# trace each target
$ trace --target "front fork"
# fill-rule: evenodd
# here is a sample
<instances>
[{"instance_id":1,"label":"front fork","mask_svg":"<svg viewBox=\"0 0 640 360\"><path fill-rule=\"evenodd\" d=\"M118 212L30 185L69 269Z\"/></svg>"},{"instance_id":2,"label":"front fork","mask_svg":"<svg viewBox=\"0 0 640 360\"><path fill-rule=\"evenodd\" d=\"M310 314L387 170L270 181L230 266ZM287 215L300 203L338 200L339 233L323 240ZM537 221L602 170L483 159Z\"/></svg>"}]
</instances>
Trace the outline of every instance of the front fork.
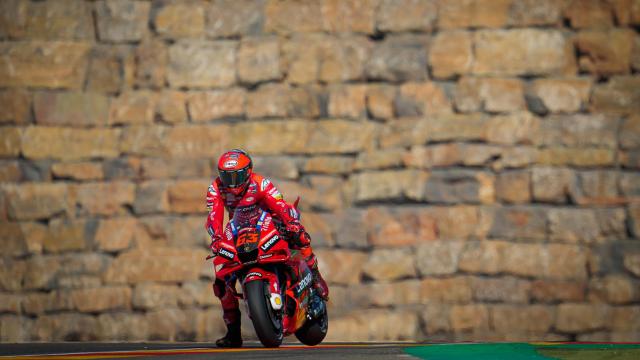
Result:
<instances>
[{"instance_id":1,"label":"front fork","mask_svg":"<svg viewBox=\"0 0 640 360\"><path fill-rule=\"evenodd\" d=\"M277 275L272 278L269 282L269 299L272 309L276 311L280 311L283 307L284 303L284 299L282 297L281 292L282 294L280 282Z\"/></svg>"}]
</instances>

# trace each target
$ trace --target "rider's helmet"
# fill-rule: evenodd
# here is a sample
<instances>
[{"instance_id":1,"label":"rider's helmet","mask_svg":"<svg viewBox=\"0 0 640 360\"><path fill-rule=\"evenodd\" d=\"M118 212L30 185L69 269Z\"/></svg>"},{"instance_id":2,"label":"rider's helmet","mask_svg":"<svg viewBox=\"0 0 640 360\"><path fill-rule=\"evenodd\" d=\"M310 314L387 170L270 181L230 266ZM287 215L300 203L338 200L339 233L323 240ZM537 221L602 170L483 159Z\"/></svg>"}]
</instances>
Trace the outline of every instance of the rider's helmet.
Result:
<instances>
[{"instance_id":1,"label":"rider's helmet","mask_svg":"<svg viewBox=\"0 0 640 360\"><path fill-rule=\"evenodd\" d=\"M217 168L218 168L219 176L225 190L230 192L236 196L241 194L246 190L252 171L252 161L248 153L240 149L233 149L233 150L226 152L219 157Z\"/></svg>"}]
</instances>

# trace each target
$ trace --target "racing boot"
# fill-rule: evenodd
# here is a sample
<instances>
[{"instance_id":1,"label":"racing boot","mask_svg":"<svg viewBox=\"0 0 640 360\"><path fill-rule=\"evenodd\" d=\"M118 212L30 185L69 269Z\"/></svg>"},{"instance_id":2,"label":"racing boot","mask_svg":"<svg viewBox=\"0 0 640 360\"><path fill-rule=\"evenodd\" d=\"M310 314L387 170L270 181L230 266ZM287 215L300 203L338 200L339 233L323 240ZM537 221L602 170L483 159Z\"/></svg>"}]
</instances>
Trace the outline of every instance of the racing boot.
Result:
<instances>
[{"instance_id":1,"label":"racing boot","mask_svg":"<svg viewBox=\"0 0 640 360\"><path fill-rule=\"evenodd\" d=\"M234 313L235 321L227 324L227 334L222 338L216 340L216 346L222 348L237 348L242 346L241 328L240 313L238 310L236 315Z\"/></svg>"}]
</instances>

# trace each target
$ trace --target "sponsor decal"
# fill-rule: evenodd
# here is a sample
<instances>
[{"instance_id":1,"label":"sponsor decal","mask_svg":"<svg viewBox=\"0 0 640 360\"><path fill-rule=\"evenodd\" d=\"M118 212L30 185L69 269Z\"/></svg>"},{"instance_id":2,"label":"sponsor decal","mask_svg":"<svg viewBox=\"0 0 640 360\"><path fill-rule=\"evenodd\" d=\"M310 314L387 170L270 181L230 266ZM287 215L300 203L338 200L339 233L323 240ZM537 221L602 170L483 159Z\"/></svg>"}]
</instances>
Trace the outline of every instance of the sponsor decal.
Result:
<instances>
[{"instance_id":1,"label":"sponsor decal","mask_svg":"<svg viewBox=\"0 0 640 360\"><path fill-rule=\"evenodd\" d=\"M279 240L279 236L277 235L275 235L260 247L263 251L268 251L269 249L275 245L275 243Z\"/></svg>"},{"instance_id":2,"label":"sponsor decal","mask_svg":"<svg viewBox=\"0 0 640 360\"><path fill-rule=\"evenodd\" d=\"M214 186L213 185L209 185L208 190L209 193L213 195L217 195L217 193Z\"/></svg>"},{"instance_id":3,"label":"sponsor decal","mask_svg":"<svg viewBox=\"0 0 640 360\"><path fill-rule=\"evenodd\" d=\"M256 198L249 196L251 197L248 197L244 200L249 203L254 201L255 199Z\"/></svg>"},{"instance_id":4,"label":"sponsor decal","mask_svg":"<svg viewBox=\"0 0 640 360\"><path fill-rule=\"evenodd\" d=\"M254 276L258 277L262 277L262 274L258 272L251 272L247 274L246 278L248 278Z\"/></svg>"},{"instance_id":5,"label":"sponsor decal","mask_svg":"<svg viewBox=\"0 0 640 360\"><path fill-rule=\"evenodd\" d=\"M237 166L238 162L237 160L227 160L223 165L223 167L229 169L227 168L232 168L236 166Z\"/></svg>"},{"instance_id":6,"label":"sponsor decal","mask_svg":"<svg viewBox=\"0 0 640 360\"><path fill-rule=\"evenodd\" d=\"M257 231L260 232L262 228L264 221L265 218L267 214L265 211L262 211L261 215L258 222L257 223Z\"/></svg>"},{"instance_id":7,"label":"sponsor decal","mask_svg":"<svg viewBox=\"0 0 640 360\"><path fill-rule=\"evenodd\" d=\"M236 211L243 212L247 212L254 211L257 205L253 204L251 205L250 205L239 207L234 210L234 212Z\"/></svg>"},{"instance_id":8,"label":"sponsor decal","mask_svg":"<svg viewBox=\"0 0 640 360\"><path fill-rule=\"evenodd\" d=\"M232 252L222 248L221 247L218 251L218 255L230 260L233 260L234 256L234 255Z\"/></svg>"},{"instance_id":9,"label":"sponsor decal","mask_svg":"<svg viewBox=\"0 0 640 360\"><path fill-rule=\"evenodd\" d=\"M234 221L234 219L231 219L230 223L229 221L229 226L231 231L234 237L235 236L237 235L237 230Z\"/></svg>"},{"instance_id":10,"label":"sponsor decal","mask_svg":"<svg viewBox=\"0 0 640 360\"><path fill-rule=\"evenodd\" d=\"M295 289L296 293L299 294L306 288L308 287L311 282L312 277L311 272L307 272L307 273L303 279L299 282Z\"/></svg>"},{"instance_id":11,"label":"sponsor decal","mask_svg":"<svg viewBox=\"0 0 640 360\"><path fill-rule=\"evenodd\" d=\"M279 294L271 294L270 299L272 307L275 310L280 310L282 307L282 302L281 298Z\"/></svg>"},{"instance_id":12,"label":"sponsor decal","mask_svg":"<svg viewBox=\"0 0 640 360\"><path fill-rule=\"evenodd\" d=\"M275 188L273 188L267 193L271 196L277 200L282 200L283 198L282 194Z\"/></svg>"},{"instance_id":13,"label":"sponsor decal","mask_svg":"<svg viewBox=\"0 0 640 360\"><path fill-rule=\"evenodd\" d=\"M262 180L261 185L261 189L263 192L270 183L270 181L266 178Z\"/></svg>"},{"instance_id":14,"label":"sponsor decal","mask_svg":"<svg viewBox=\"0 0 640 360\"><path fill-rule=\"evenodd\" d=\"M269 258L273 256L273 254L267 254L259 256L260 259L264 259Z\"/></svg>"},{"instance_id":15,"label":"sponsor decal","mask_svg":"<svg viewBox=\"0 0 640 360\"><path fill-rule=\"evenodd\" d=\"M227 239L231 240L233 236L231 231L228 227L225 231L225 235Z\"/></svg>"}]
</instances>

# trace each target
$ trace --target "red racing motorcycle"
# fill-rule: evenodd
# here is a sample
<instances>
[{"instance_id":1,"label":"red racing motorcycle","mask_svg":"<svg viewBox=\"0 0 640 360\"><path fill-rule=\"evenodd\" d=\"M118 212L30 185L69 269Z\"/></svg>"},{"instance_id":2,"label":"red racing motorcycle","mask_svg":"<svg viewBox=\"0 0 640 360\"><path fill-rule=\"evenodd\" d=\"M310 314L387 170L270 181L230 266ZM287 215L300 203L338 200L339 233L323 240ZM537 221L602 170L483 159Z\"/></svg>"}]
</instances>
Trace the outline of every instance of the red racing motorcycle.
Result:
<instances>
[{"instance_id":1,"label":"red racing motorcycle","mask_svg":"<svg viewBox=\"0 0 640 360\"><path fill-rule=\"evenodd\" d=\"M311 285L312 281L312 273L297 250L290 249L288 242L281 236L286 233L281 225L267 212L257 207L252 208L237 208L232 219L225 228L225 233L217 253L212 256L217 279L225 280L227 290L239 299L244 300L258 338L265 347L278 347L286 335L294 334L301 343L312 346L319 344L325 338L328 328L328 317L326 304ZM238 293L234 285L237 279L241 285L242 293Z\"/></svg>"}]
</instances>

